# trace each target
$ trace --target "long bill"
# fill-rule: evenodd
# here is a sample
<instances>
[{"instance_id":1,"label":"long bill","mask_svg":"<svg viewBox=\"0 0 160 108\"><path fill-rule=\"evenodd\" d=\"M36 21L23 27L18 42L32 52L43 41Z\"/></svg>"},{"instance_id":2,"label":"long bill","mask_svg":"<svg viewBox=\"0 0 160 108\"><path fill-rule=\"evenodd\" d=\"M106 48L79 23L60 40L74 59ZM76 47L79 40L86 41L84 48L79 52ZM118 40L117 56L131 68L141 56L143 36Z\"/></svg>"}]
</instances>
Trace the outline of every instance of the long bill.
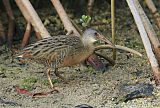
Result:
<instances>
[{"instance_id":1,"label":"long bill","mask_svg":"<svg viewBox=\"0 0 160 108\"><path fill-rule=\"evenodd\" d=\"M97 38L102 41L114 47L116 46L110 41L106 38L104 38L106 37L100 34L97 34Z\"/></svg>"}]
</instances>

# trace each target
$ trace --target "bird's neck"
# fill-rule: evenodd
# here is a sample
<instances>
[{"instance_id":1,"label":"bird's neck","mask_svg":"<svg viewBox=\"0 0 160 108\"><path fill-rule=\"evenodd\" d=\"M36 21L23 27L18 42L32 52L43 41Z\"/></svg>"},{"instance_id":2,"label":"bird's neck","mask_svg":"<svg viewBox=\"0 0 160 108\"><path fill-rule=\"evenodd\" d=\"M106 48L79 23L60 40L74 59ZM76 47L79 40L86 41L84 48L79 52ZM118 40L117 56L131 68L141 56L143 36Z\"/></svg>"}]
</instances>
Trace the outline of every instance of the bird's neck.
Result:
<instances>
[{"instance_id":1,"label":"bird's neck","mask_svg":"<svg viewBox=\"0 0 160 108\"><path fill-rule=\"evenodd\" d=\"M86 50L90 51L94 51L94 47L95 49L93 42L92 43L89 39L85 38L82 37L82 41L84 46Z\"/></svg>"},{"instance_id":2,"label":"bird's neck","mask_svg":"<svg viewBox=\"0 0 160 108\"><path fill-rule=\"evenodd\" d=\"M93 42L94 43L91 39L83 37L82 36L82 41L84 45L84 46L89 47L93 47L94 46Z\"/></svg>"}]
</instances>

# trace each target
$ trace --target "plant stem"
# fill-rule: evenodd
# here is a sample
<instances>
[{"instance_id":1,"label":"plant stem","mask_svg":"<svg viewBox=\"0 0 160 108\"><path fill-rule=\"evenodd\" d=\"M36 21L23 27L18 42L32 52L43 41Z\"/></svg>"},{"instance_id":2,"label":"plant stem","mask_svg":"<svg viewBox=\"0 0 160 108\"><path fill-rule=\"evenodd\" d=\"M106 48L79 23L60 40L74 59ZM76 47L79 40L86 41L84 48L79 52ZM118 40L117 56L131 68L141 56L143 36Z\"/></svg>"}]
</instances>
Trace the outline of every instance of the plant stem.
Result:
<instances>
[{"instance_id":1,"label":"plant stem","mask_svg":"<svg viewBox=\"0 0 160 108\"><path fill-rule=\"evenodd\" d=\"M111 26L112 30L112 43L115 44L115 0L111 0L111 14L112 26L111 24L112 28ZM116 49L113 49L113 59L116 60Z\"/></svg>"}]
</instances>

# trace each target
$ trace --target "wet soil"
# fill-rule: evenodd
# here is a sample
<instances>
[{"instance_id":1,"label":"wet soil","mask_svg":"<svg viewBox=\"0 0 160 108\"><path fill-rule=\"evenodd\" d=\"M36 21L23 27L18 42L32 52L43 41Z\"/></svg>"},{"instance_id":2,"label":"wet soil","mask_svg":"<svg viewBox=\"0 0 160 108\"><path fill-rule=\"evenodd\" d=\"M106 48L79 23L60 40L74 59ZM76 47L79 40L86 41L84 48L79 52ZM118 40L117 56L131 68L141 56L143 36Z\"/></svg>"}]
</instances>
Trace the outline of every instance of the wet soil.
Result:
<instances>
[{"instance_id":1,"label":"wet soil","mask_svg":"<svg viewBox=\"0 0 160 108\"><path fill-rule=\"evenodd\" d=\"M52 78L55 85L59 89L59 93L53 93L48 95L44 97L37 98L33 98L25 94L20 94L15 90L15 86L26 89L33 93L43 91L48 91L50 90L45 71L46 68L44 66L33 61L28 60L25 64L21 65L18 62L14 57L12 61L11 52L4 46L1 47L0 52L0 107L3 108L40 108L73 108L78 105L85 104L92 106L94 108L160 108L160 96L158 88L155 85L152 76L152 70L146 55L141 39L136 26L134 22L133 18L128 8L124 9L126 10L117 9L116 22L116 44L122 45L136 50L142 53L143 55L142 57L122 51L117 51L117 58L115 66L108 66L105 72L96 71L90 67L79 65L73 67L69 67L63 68L59 70L64 77L69 81L67 84L62 81L58 78L52 73ZM147 84L152 85L154 89L149 92L151 92L149 96L147 95L139 96L135 98L124 101L125 96L131 92L122 89L123 85L134 85L139 84ZM44 24L52 35L62 34L64 33L63 28L61 23L56 16L51 16L43 18L44 15L42 16L43 22L51 18L53 20L48 24ZM109 10L107 12L103 9L98 11L100 13L93 17L93 22L96 21L110 22L110 13ZM106 25L101 25L92 27L101 31L105 35L111 39L111 34L110 23ZM17 17L17 25L24 30L24 19L21 17ZM111 50L105 50L110 58L112 54ZM76 22L80 19L76 18L75 17L74 21ZM36 40L31 39L30 43ZM17 46L17 43L14 44ZM45 11L48 12L48 10Z\"/></svg>"}]
</instances>

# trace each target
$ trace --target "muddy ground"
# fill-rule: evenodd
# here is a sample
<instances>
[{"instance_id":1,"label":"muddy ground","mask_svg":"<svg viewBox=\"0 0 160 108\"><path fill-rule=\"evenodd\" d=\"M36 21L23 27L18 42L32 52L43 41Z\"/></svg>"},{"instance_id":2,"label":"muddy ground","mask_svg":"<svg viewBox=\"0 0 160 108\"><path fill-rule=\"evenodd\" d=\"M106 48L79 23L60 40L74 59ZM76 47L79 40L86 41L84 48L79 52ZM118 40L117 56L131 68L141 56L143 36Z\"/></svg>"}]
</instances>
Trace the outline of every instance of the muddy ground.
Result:
<instances>
[{"instance_id":1,"label":"muddy ground","mask_svg":"<svg viewBox=\"0 0 160 108\"><path fill-rule=\"evenodd\" d=\"M43 91L50 91L49 86L47 81L47 77L45 73L45 68L44 66L33 61L27 61L25 65L20 65L17 60L13 57L13 63L10 51L5 47L5 45L1 47L0 52L0 108L64 108L73 108L78 105L85 104L92 106L94 108L160 108L160 97L159 91L155 85L152 76L152 70L148 60L140 37L132 16L128 8L123 9L117 9L116 30L117 40L117 44L129 47L138 51L144 55L142 57L132 54L121 51L117 51L117 58L115 66L108 66L105 72L96 71L90 67L79 65L72 67L60 69L61 73L65 78L69 80L68 85L56 77L52 73L52 78L55 85L59 88L59 93L53 93L43 97L39 97L33 98L25 94L20 94L15 90L15 86L26 89L33 93ZM135 98L124 101L126 95L132 93L123 91L123 85L133 85L137 86L137 84L148 84L155 89L149 91L150 95L143 93L137 96L135 93ZM102 7L102 11L97 11L99 12L94 18L95 21L102 21L106 22L109 21L109 24L107 25L94 26L93 28L99 29L103 34L107 36L111 39L110 18L110 13L108 9L107 13ZM55 23L51 24L46 24L47 29L49 30L52 35L55 35L64 33L62 25L59 27L59 21L57 21L58 17L52 16ZM24 21L23 17L16 13L17 25L23 32L18 34L23 35L24 25ZM40 10L39 13L43 20L43 22L51 17L52 10L46 10L46 12ZM106 54L111 57L111 50L106 50ZM17 48L20 42L16 40L14 48ZM48 16L44 18L45 15L48 11ZM75 17L75 22L78 21ZM31 39L32 43L34 40ZM62 31L57 31L59 29Z\"/></svg>"}]
</instances>

